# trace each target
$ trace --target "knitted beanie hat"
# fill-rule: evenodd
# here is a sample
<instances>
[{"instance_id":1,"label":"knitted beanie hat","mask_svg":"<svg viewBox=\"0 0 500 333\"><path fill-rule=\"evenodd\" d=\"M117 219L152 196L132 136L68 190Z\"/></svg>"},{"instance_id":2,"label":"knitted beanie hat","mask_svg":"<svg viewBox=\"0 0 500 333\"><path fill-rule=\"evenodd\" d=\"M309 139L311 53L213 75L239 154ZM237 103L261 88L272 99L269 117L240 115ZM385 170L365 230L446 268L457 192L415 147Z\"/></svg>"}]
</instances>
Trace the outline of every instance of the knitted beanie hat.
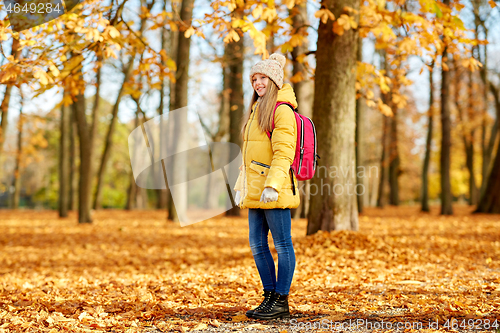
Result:
<instances>
[{"instance_id":1,"label":"knitted beanie hat","mask_svg":"<svg viewBox=\"0 0 500 333\"><path fill-rule=\"evenodd\" d=\"M278 87L278 89L281 89L283 85L283 81L284 73L283 69L286 63L286 58L282 55L277 53L273 53L268 59L260 61L251 68L250 75L250 80L252 83L252 78L254 74L258 73L263 74L269 77Z\"/></svg>"}]
</instances>

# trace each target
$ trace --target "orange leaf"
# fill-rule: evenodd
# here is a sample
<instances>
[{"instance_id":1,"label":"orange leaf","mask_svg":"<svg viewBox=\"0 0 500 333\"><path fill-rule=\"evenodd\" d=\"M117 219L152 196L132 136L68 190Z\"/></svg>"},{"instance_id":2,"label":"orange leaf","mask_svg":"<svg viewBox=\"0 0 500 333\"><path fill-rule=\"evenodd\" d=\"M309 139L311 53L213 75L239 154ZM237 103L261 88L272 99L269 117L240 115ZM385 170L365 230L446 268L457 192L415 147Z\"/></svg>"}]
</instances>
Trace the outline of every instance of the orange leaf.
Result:
<instances>
[{"instance_id":1,"label":"orange leaf","mask_svg":"<svg viewBox=\"0 0 500 333\"><path fill-rule=\"evenodd\" d=\"M333 27L333 32L340 36L342 36L344 34L344 30L342 26L338 24L338 20L334 22Z\"/></svg>"}]
</instances>

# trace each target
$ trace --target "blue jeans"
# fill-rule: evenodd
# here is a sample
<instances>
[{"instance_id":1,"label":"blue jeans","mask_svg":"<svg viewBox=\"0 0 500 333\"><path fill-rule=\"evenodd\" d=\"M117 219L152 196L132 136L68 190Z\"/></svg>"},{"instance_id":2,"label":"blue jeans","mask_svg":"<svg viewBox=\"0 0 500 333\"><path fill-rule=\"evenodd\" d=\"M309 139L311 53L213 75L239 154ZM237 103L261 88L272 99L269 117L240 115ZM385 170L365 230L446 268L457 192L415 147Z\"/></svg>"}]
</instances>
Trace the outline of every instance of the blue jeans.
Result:
<instances>
[{"instance_id":1,"label":"blue jeans","mask_svg":"<svg viewBox=\"0 0 500 333\"><path fill-rule=\"evenodd\" d=\"M280 294L289 294L289 292L295 268L295 256L291 236L291 216L290 209L249 209L249 241L252 253L264 288L264 290L274 290ZM269 248L268 241L268 235L270 229L273 238L275 247L278 254L278 276L276 277L274 261Z\"/></svg>"}]
</instances>

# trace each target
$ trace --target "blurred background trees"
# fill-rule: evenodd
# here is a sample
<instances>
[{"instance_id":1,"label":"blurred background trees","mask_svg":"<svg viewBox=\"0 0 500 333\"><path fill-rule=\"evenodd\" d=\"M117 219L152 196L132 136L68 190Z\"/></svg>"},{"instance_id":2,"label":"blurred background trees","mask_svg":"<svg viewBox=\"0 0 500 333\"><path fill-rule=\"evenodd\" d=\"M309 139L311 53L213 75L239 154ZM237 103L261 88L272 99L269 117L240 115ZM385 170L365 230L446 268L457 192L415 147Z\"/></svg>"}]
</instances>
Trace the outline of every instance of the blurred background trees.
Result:
<instances>
[{"instance_id":1,"label":"blurred background trees","mask_svg":"<svg viewBox=\"0 0 500 333\"><path fill-rule=\"evenodd\" d=\"M168 190L146 190L136 186L132 176L126 141L131 130L152 118L193 103L199 106L206 139L213 142L224 141L242 145L239 133L252 89L248 77L249 67L272 52L282 52L288 59L284 80L293 84L301 113L311 117L317 126L320 167L337 168L316 175L311 181L300 183L301 206L292 213L298 218L309 218L308 234L319 230L358 229L358 215L366 206L422 205L422 210L429 211L429 205L441 205L441 214L453 214L452 203L462 202L477 206L477 211L493 213L500 209L500 159L498 137L500 115L499 2L478 0L344 1L246 1L86 0L64 15L43 25L17 33L12 31L3 10L0 19L0 86L0 208L37 208L58 209L61 217L77 209L80 223L92 222L92 209L164 209L169 219L176 220L176 213ZM231 209L227 215L240 215L239 209ZM177 118L179 129L188 120ZM183 178L182 168L175 172Z\"/></svg>"}]
</instances>

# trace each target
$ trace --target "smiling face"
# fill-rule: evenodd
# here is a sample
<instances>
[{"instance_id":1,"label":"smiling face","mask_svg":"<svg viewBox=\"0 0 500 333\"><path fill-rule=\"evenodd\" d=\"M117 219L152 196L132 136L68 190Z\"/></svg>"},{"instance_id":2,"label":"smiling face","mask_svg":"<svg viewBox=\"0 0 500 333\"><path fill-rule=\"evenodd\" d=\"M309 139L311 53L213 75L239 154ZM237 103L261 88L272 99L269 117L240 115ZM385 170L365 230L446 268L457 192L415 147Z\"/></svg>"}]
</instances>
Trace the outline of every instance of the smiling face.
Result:
<instances>
[{"instance_id":1,"label":"smiling face","mask_svg":"<svg viewBox=\"0 0 500 333\"><path fill-rule=\"evenodd\" d=\"M252 80L252 84L253 88L257 93L260 97L264 95L265 95L269 81L269 79L266 75L258 73L253 76Z\"/></svg>"}]
</instances>

